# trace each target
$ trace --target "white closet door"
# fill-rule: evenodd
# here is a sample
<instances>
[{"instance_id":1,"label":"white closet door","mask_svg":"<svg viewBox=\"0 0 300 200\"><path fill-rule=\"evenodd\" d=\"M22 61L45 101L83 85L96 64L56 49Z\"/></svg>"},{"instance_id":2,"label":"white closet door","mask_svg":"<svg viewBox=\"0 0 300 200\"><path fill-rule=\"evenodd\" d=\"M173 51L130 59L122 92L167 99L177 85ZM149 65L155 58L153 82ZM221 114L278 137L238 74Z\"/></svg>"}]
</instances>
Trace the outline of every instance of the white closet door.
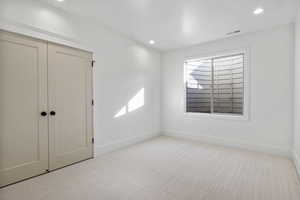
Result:
<instances>
[{"instance_id":1,"label":"white closet door","mask_svg":"<svg viewBox=\"0 0 300 200\"><path fill-rule=\"evenodd\" d=\"M0 186L2 186L46 172L48 168L48 137L47 116L41 116L40 113L47 110L47 43L10 33L5 32L0 30Z\"/></svg>"},{"instance_id":2,"label":"white closet door","mask_svg":"<svg viewBox=\"0 0 300 200\"><path fill-rule=\"evenodd\" d=\"M83 160L93 157L93 150L92 139L93 135L92 110L92 69L91 65L92 57L91 53L53 44L48 44L48 89L49 111L56 112L49 116L49 140L50 170L58 168Z\"/></svg>"}]
</instances>

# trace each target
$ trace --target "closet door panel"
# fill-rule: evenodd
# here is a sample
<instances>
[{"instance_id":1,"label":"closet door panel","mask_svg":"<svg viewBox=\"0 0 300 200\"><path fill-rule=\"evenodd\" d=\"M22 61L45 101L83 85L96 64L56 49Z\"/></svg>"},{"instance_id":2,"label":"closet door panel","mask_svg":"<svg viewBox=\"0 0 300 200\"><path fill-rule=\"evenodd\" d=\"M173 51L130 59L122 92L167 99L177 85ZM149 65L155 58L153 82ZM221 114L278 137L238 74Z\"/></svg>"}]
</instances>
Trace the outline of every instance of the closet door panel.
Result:
<instances>
[{"instance_id":1,"label":"closet door panel","mask_svg":"<svg viewBox=\"0 0 300 200\"><path fill-rule=\"evenodd\" d=\"M2 186L46 172L48 168L48 137L47 118L40 115L40 111L47 111L47 44L43 42L29 38L6 32L0 30L0 128L0 186Z\"/></svg>"},{"instance_id":2,"label":"closet door panel","mask_svg":"<svg viewBox=\"0 0 300 200\"><path fill-rule=\"evenodd\" d=\"M50 168L51 170L65 166L86 159L91 158L93 154L92 135L92 72L91 63L92 57L91 53L53 44L48 44L49 92L48 96L49 100L49 112L54 111L56 115L50 115L49 122L50 150Z\"/></svg>"}]
</instances>

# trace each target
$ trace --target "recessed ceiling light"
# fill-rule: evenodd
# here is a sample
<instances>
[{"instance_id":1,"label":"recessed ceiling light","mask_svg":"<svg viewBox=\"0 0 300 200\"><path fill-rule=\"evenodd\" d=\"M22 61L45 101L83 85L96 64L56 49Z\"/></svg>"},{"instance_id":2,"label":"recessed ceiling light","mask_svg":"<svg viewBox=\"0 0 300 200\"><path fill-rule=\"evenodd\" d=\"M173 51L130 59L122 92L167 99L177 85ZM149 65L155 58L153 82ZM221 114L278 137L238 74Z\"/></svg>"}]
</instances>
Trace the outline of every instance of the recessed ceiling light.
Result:
<instances>
[{"instance_id":1,"label":"recessed ceiling light","mask_svg":"<svg viewBox=\"0 0 300 200\"><path fill-rule=\"evenodd\" d=\"M255 15L259 15L264 13L264 9L261 7L259 7L257 8L253 11L254 16Z\"/></svg>"},{"instance_id":2,"label":"recessed ceiling light","mask_svg":"<svg viewBox=\"0 0 300 200\"><path fill-rule=\"evenodd\" d=\"M156 43L155 42L154 40L150 40L149 43L150 44L152 45Z\"/></svg>"},{"instance_id":3,"label":"recessed ceiling light","mask_svg":"<svg viewBox=\"0 0 300 200\"><path fill-rule=\"evenodd\" d=\"M56 0L59 2L63 2L65 0Z\"/></svg>"}]
</instances>

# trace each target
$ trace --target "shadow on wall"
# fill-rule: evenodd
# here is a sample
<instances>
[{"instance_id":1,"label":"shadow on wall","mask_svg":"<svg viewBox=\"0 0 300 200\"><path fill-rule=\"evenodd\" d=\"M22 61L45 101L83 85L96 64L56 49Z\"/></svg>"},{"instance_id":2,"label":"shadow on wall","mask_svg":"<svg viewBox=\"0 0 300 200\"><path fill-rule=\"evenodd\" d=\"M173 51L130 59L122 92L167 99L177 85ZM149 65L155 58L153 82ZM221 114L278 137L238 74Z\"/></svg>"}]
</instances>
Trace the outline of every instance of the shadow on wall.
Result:
<instances>
[{"instance_id":1,"label":"shadow on wall","mask_svg":"<svg viewBox=\"0 0 300 200\"><path fill-rule=\"evenodd\" d=\"M127 114L128 113L132 112L144 106L144 88L143 88L139 90L136 95L131 98L128 103L121 108L114 116L114 118L118 118Z\"/></svg>"}]
</instances>

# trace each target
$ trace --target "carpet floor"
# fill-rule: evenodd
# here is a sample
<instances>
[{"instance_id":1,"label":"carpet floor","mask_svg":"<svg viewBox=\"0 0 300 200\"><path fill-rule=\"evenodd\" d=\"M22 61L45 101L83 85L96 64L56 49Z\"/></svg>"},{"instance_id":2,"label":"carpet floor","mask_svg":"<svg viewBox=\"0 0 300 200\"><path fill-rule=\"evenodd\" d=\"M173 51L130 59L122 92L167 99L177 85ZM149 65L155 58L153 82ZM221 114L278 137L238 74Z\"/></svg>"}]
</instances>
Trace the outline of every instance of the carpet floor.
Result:
<instances>
[{"instance_id":1,"label":"carpet floor","mask_svg":"<svg viewBox=\"0 0 300 200\"><path fill-rule=\"evenodd\" d=\"M300 200L300 185L294 165L289 159L265 154L246 151L168 137L157 137L157 138L110 153L40 176L0 189L0 200L7 200Z\"/></svg>"}]
</instances>

